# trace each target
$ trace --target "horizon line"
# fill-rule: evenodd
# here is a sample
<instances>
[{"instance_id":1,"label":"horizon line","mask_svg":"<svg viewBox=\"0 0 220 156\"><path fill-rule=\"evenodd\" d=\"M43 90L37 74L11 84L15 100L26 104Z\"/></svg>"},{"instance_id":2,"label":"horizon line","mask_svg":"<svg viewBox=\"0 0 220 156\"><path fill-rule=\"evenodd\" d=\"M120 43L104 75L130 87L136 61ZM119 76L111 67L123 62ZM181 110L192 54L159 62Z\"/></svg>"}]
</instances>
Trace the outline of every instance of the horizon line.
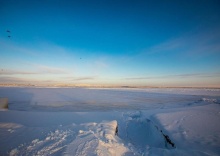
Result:
<instances>
[{"instance_id":1,"label":"horizon line","mask_svg":"<svg viewBox=\"0 0 220 156\"><path fill-rule=\"evenodd\" d=\"M200 89L220 89L220 86L215 86L217 87L211 86L149 86L145 85L141 86L123 85L90 85L86 84L82 85L83 84L79 85L75 84L74 85L62 84L58 84L54 85L50 84L37 84L39 85L33 84L0 84L0 87L34 87L32 88L36 87L51 88L55 87L60 88L122 88L126 89L126 88L130 89L134 88L138 89L157 88L186 88L193 89L191 88Z\"/></svg>"}]
</instances>

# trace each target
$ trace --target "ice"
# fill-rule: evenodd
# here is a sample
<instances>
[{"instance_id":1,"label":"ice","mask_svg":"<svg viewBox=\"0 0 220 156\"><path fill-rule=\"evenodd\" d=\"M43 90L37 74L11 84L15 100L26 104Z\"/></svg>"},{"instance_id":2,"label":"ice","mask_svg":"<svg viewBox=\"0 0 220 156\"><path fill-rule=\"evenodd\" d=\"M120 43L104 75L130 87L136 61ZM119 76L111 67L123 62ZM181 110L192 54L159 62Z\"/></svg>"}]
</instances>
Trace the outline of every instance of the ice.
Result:
<instances>
[{"instance_id":1,"label":"ice","mask_svg":"<svg viewBox=\"0 0 220 156\"><path fill-rule=\"evenodd\" d=\"M121 89L73 88L20 88L0 87L0 97L8 98L8 110L1 109L0 114L0 155L101 155L203 155L220 155L220 127L219 123L220 117L220 89L203 89L169 88L165 89L161 88L143 89Z\"/></svg>"},{"instance_id":2,"label":"ice","mask_svg":"<svg viewBox=\"0 0 220 156\"><path fill-rule=\"evenodd\" d=\"M190 89L166 89L123 89L95 89L73 88L0 88L0 96L9 98L9 102L8 106L10 110L31 111L64 111L87 112L93 111L130 110L140 110L159 109L163 109L176 107L180 107L188 105L202 105L211 102L206 100L200 100L203 99L216 99L218 102L220 90L210 90L204 89L200 90Z\"/></svg>"}]
</instances>

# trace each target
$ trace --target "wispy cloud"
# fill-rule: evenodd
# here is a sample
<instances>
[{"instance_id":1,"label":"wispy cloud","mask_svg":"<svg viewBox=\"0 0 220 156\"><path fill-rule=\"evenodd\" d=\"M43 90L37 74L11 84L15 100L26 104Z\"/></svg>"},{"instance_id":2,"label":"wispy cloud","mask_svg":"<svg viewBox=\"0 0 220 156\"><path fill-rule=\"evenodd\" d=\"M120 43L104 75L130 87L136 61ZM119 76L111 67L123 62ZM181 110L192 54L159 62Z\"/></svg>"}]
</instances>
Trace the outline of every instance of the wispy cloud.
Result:
<instances>
[{"instance_id":1,"label":"wispy cloud","mask_svg":"<svg viewBox=\"0 0 220 156\"><path fill-rule=\"evenodd\" d=\"M219 53L220 51L220 43L219 45L220 39L220 31L218 30L219 31L216 30L215 32L211 31L207 32L203 32L198 34L189 34L179 37L172 39L167 40L161 43L145 49L141 52L142 56L143 54L146 55L153 54L170 52L183 53L187 55L192 54L196 54L199 56L198 54L202 55L203 54L208 54Z\"/></svg>"},{"instance_id":2,"label":"wispy cloud","mask_svg":"<svg viewBox=\"0 0 220 156\"><path fill-rule=\"evenodd\" d=\"M29 55L35 57L39 55L39 51L36 50L32 48L28 48L24 46L20 45L12 40L10 40L10 43L8 40L1 38L0 39L1 44L2 42L1 47L2 48L7 50L7 52L11 52L12 50L12 52L21 53L27 55Z\"/></svg>"},{"instance_id":3,"label":"wispy cloud","mask_svg":"<svg viewBox=\"0 0 220 156\"><path fill-rule=\"evenodd\" d=\"M1 52L6 52L12 54L19 54L24 56L27 57L27 56L36 58L41 59L48 58L52 59L57 58L55 59L62 58L63 60L67 60L71 57L73 57L72 53L73 54L78 52L81 50L75 49L70 49L66 47L54 44L54 43L49 42L45 41L37 42L33 42L32 44L24 43L19 43L12 40L10 40L10 41L3 38L0 38L1 45L0 50L4 50Z\"/></svg>"},{"instance_id":4,"label":"wispy cloud","mask_svg":"<svg viewBox=\"0 0 220 156\"><path fill-rule=\"evenodd\" d=\"M53 67L46 66L44 65L32 64L28 64L33 66L32 71L27 70L23 71L25 70L21 70L5 69L0 69L0 75L32 75L41 74L39 75L44 74L69 74L69 71L65 69L61 68Z\"/></svg>"},{"instance_id":5,"label":"wispy cloud","mask_svg":"<svg viewBox=\"0 0 220 156\"><path fill-rule=\"evenodd\" d=\"M100 69L104 69L108 67L107 63L106 63L103 61L96 61L95 63L96 67Z\"/></svg>"},{"instance_id":6,"label":"wispy cloud","mask_svg":"<svg viewBox=\"0 0 220 156\"><path fill-rule=\"evenodd\" d=\"M7 76L5 77L0 77L0 83L10 83L23 82L21 83L26 82L28 81L21 78L13 77L8 76L10 77Z\"/></svg>"},{"instance_id":7,"label":"wispy cloud","mask_svg":"<svg viewBox=\"0 0 220 156\"><path fill-rule=\"evenodd\" d=\"M40 80L35 78L28 78L30 77L23 78L12 75L7 75L9 76L0 76L0 84L10 83L11 84L16 84L20 83L27 84L27 83L32 84L46 84L59 83L62 81L58 81L54 79L46 79L48 78L44 79L46 78Z\"/></svg>"},{"instance_id":8,"label":"wispy cloud","mask_svg":"<svg viewBox=\"0 0 220 156\"><path fill-rule=\"evenodd\" d=\"M28 75L37 74L41 74L38 72L33 72L25 71L13 70L1 69L0 71L0 75Z\"/></svg>"},{"instance_id":9,"label":"wispy cloud","mask_svg":"<svg viewBox=\"0 0 220 156\"><path fill-rule=\"evenodd\" d=\"M176 38L178 39L169 40L154 46L150 47L146 49L141 52L143 54L152 54L164 52L169 52L180 48L184 46L185 43L184 42L182 38Z\"/></svg>"},{"instance_id":10,"label":"wispy cloud","mask_svg":"<svg viewBox=\"0 0 220 156\"><path fill-rule=\"evenodd\" d=\"M34 66L42 73L43 73L47 74L45 73L50 74L67 74L70 72L68 70L61 68L53 67L42 65L34 64Z\"/></svg>"},{"instance_id":11,"label":"wispy cloud","mask_svg":"<svg viewBox=\"0 0 220 156\"><path fill-rule=\"evenodd\" d=\"M61 77L60 79L64 80L64 79L68 81L72 81L70 82L75 81L81 81L92 80L96 80L97 78L97 76L80 76L76 77L72 76L73 77Z\"/></svg>"},{"instance_id":12,"label":"wispy cloud","mask_svg":"<svg viewBox=\"0 0 220 156\"><path fill-rule=\"evenodd\" d=\"M123 79L130 80L143 80L147 79L145 80L150 79L159 79L174 78L191 78L196 77L196 78L200 77L200 78L204 77L202 78L209 77L220 77L220 73L194 73L192 74L184 74L168 75L157 76L141 77L131 77L125 78Z\"/></svg>"},{"instance_id":13,"label":"wispy cloud","mask_svg":"<svg viewBox=\"0 0 220 156\"><path fill-rule=\"evenodd\" d=\"M97 78L95 77L87 76L89 77L81 77L73 78L73 81L80 81L91 80L95 80Z\"/></svg>"},{"instance_id":14,"label":"wispy cloud","mask_svg":"<svg viewBox=\"0 0 220 156\"><path fill-rule=\"evenodd\" d=\"M107 64L107 58L106 57L102 57L98 59L94 62L94 63L97 68L105 69L106 68L110 65Z\"/></svg>"}]
</instances>

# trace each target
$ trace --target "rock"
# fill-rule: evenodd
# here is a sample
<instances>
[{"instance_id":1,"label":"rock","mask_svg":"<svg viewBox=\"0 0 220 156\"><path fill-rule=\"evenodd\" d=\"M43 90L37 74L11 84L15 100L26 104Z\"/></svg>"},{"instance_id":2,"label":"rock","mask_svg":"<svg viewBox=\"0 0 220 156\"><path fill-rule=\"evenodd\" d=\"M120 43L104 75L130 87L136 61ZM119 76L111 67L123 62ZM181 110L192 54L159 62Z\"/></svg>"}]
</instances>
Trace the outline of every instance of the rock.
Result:
<instances>
[{"instance_id":1,"label":"rock","mask_svg":"<svg viewBox=\"0 0 220 156\"><path fill-rule=\"evenodd\" d=\"M2 108L7 109L8 107L8 98L0 98L0 108Z\"/></svg>"}]
</instances>

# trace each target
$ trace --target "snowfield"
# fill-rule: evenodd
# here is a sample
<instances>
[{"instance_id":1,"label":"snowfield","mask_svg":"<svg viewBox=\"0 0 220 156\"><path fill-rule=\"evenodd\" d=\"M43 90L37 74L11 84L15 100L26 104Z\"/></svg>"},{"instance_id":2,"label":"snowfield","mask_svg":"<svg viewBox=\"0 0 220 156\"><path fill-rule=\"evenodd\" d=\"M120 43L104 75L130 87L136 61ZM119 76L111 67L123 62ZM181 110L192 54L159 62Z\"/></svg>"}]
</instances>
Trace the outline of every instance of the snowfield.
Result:
<instances>
[{"instance_id":1,"label":"snowfield","mask_svg":"<svg viewBox=\"0 0 220 156\"><path fill-rule=\"evenodd\" d=\"M220 155L220 89L129 89L98 89L92 88L88 89L82 88L38 88L0 87L0 98L8 98L8 109L0 108L0 155L8 155L12 156L27 155L59 155L70 156L74 155L78 156L89 155L107 156L136 155L199 155L210 155L214 156Z\"/></svg>"}]
</instances>

